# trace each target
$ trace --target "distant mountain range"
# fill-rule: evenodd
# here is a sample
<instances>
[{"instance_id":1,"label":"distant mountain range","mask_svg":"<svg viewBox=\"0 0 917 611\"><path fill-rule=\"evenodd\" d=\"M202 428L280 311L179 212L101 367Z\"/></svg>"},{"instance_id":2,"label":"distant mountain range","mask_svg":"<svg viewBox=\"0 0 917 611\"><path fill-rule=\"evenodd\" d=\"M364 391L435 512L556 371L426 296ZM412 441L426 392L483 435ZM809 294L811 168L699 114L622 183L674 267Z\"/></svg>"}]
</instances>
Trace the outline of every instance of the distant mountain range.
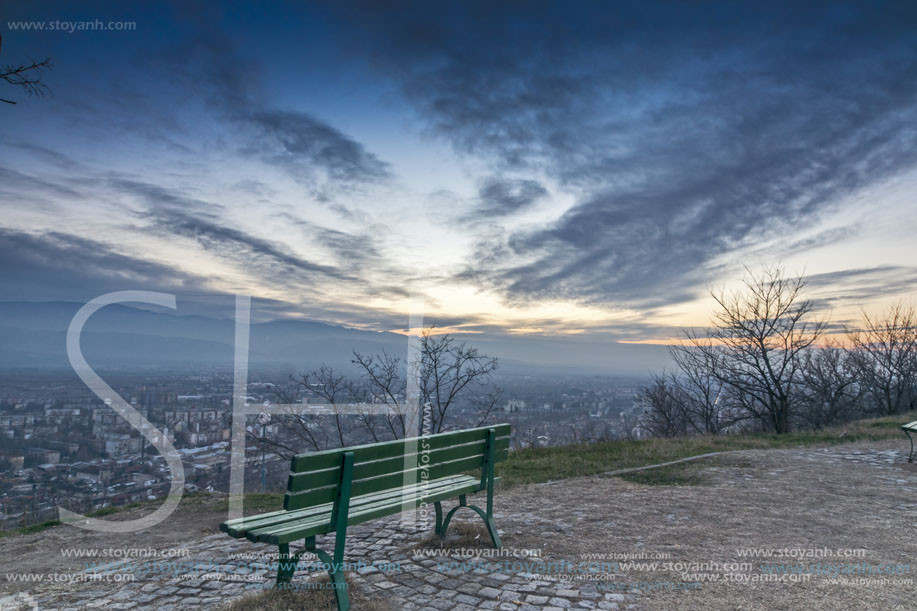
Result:
<instances>
[{"instance_id":1,"label":"distant mountain range","mask_svg":"<svg viewBox=\"0 0 917 611\"><path fill-rule=\"evenodd\" d=\"M85 325L81 340L83 354L91 365L100 369L130 369L198 367L214 370L229 370L233 367L234 344L234 321L227 318L159 312L122 305L109 305L96 312ZM458 336L479 348L484 353L500 357L502 373L534 373L643 374L666 366L667 356L662 347L540 337L489 335ZM280 319L251 324L249 360L251 368L290 371L311 369L325 363L338 367L348 367L354 351L369 354L385 351L398 355L406 354L407 337L394 333L360 330L297 319ZM0 302L0 369L55 370L69 368L66 350L66 333L71 320L82 304L73 302Z\"/></svg>"}]
</instances>

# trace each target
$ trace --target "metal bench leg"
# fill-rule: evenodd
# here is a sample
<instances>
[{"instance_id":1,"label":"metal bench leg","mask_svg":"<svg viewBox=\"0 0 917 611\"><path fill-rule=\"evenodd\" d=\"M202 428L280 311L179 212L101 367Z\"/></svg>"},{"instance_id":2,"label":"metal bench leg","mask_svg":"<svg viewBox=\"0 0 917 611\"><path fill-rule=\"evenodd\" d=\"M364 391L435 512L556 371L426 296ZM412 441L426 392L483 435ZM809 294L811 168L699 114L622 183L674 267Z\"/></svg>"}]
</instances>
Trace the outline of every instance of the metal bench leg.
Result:
<instances>
[{"instance_id":1,"label":"metal bench leg","mask_svg":"<svg viewBox=\"0 0 917 611\"><path fill-rule=\"evenodd\" d=\"M295 573L302 552L292 555L289 553L289 544L279 544L279 557L276 581L275 587L280 588L284 587L284 583L289 583Z\"/></svg>"},{"instance_id":2,"label":"metal bench leg","mask_svg":"<svg viewBox=\"0 0 917 611\"><path fill-rule=\"evenodd\" d=\"M278 561L278 565L275 586L276 588L280 588L287 580L288 567L287 563L289 552L289 545L279 545Z\"/></svg>"},{"instance_id":3,"label":"metal bench leg","mask_svg":"<svg viewBox=\"0 0 917 611\"><path fill-rule=\"evenodd\" d=\"M331 555L315 546L315 537L310 537L306 539L306 549L314 554L328 567L328 571L332 587L334 591L337 607L339 611L348 611L350 607L348 592L341 560L336 561Z\"/></svg>"},{"instance_id":4,"label":"metal bench leg","mask_svg":"<svg viewBox=\"0 0 917 611\"><path fill-rule=\"evenodd\" d=\"M441 520L441 508L438 507L437 523L437 534L441 537L445 537L449 525L453 516L458 509L466 505L466 499L465 495L459 495L459 505L450 510L445 516L445 520Z\"/></svg>"},{"instance_id":5,"label":"metal bench leg","mask_svg":"<svg viewBox=\"0 0 917 611\"><path fill-rule=\"evenodd\" d=\"M488 503L488 506L491 510L489 514L482 509L474 505L467 504L465 495L459 495L459 505L450 510L447 514L438 533L442 537L444 537L453 516L461 507L466 507L476 512L484 521L495 548L500 549L502 546L492 514L492 504Z\"/></svg>"},{"instance_id":6,"label":"metal bench leg","mask_svg":"<svg viewBox=\"0 0 917 611\"><path fill-rule=\"evenodd\" d=\"M914 444L914 440L909 431L905 429L904 431L908 438L910 442L911 447L908 459L908 463L913 463L915 456L917 456L917 453L915 453Z\"/></svg>"},{"instance_id":7,"label":"metal bench leg","mask_svg":"<svg viewBox=\"0 0 917 611\"><path fill-rule=\"evenodd\" d=\"M501 549L502 545L493 517L494 473L494 467L496 456L496 429L490 428L488 433L481 477L481 487L487 491L486 511L476 506L467 504L465 495L459 495L459 505L453 508L447 515L437 531L440 536L444 537L452 517L459 508L466 507L476 512L484 521L493 544L495 548ZM439 506L437 502L437 521L439 524Z\"/></svg>"},{"instance_id":8,"label":"metal bench leg","mask_svg":"<svg viewBox=\"0 0 917 611\"><path fill-rule=\"evenodd\" d=\"M330 575L334 590L335 597L337 605L339 611L348 611L350 608L349 598L347 590L347 586L342 568L337 570L336 572Z\"/></svg>"},{"instance_id":9,"label":"metal bench leg","mask_svg":"<svg viewBox=\"0 0 917 611\"><path fill-rule=\"evenodd\" d=\"M442 527L442 506L440 501L434 502L436 523L435 521L435 532L437 535L444 534L444 531Z\"/></svg>"},{"instance_id":10,"label":"metal bench leg","mask_svg":"<svg viewBox=\"0 0 917 611\"><path fill-rule=\"evenodd\" d=\"M341 478L337 495L332 512L331 523L334 527L335 539L333 556L315 546L315 536L305 538L306 549L314 554L328 567L328 571L335 597L338 611L349 611L350 605L344 570L344 556L351 489L354 458L353 452L346 452L342 459Z\"/></svg>"}]
</instances>

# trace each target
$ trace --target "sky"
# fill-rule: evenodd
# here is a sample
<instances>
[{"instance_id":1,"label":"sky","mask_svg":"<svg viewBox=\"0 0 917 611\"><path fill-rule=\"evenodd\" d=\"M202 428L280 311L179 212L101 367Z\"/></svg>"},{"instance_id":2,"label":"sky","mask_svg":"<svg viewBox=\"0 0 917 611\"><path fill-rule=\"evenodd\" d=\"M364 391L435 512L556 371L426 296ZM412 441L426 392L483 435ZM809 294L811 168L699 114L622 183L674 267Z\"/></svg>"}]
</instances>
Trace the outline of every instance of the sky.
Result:
<instances>
[{"instance_id":1,"label":"sky","mask_svg":"<svg viewBox=\"0 0 917 611\"><path fill-rule=\"evenodd\" d=\"M819 311L840 326L917 290L917 5L911 2L487 2L133 3L6 3L0 10L0 66L50 56L54 66L43 78L51 93L40 98L0 83L0 96L18 104L0 104L0 251L3 301L86 300L117 289L174 292L187 309L206 294L252 294L272 317L301 317L365 329L402 330L412 310L445 329L468 334L637 343L668 342L682 327L707 324L714 305L709 291L736 287L746 270L781 264L789 275L804 275Z\"/></svg>"}]
</instances>

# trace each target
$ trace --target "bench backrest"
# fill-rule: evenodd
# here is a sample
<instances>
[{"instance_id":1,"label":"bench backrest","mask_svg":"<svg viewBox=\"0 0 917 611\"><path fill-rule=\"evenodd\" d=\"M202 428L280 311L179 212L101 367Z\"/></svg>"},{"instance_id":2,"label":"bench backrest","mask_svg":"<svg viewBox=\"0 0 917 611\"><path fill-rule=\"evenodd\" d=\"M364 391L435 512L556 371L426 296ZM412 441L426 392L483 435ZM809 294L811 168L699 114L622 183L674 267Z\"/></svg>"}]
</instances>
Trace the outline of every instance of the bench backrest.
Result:
<instances>
[{"instance_id":1,"label":"bench backrest","mask_svg":"<svg viewBox=\"0 0 917 611\"><path fill-rule=\"evenodd\" d=\"M353 453L353 465L350 495L354 497L396 489L409 485L471 471L481 471L482 490L486 485L488 448L488 440L492 429L494 444L492 455L495 462L508 458L510 424L500 424L472 429L297 455L293 457L284 504L284 510L303 509L334 501L341 481L341 471L345 453Z\"/></svg>"}]
</instances>

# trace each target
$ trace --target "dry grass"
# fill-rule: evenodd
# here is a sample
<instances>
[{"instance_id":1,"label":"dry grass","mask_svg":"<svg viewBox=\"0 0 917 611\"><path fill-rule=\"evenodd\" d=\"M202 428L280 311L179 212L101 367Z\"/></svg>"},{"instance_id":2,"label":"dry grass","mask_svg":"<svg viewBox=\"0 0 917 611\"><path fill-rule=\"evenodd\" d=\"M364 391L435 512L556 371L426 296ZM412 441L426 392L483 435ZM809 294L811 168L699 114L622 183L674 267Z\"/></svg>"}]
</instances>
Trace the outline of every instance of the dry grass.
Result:
<instances>
[{"instance_id":1,"label":"dry grass","mask_svg":"<svg viewBox=\"0 0 917 611\"><path fill-rule=\"evenodd\" d=\"M458 522L452 521L445 537L440 537L432 532L422 540L410 548L413 549L435 549L440 550L460 548L491 548L492 544L489 534L485 526L479 522Z\"/></svg>"},{"instance_id":2,"label":"dry grass","mask_svg":"<svg viewBox=\"0 0 917 611\"><path fill-rule=\"evenodd\" d=\"M517 485L558 480L585 475L592 475L614 470L651 465L708 453L735 450L773 449L799 447L829 446L859 441L879 442L893 439L905 445L907 441L900 429L901 425L917 419L917 411L893 416L855 421L838 426L815 431L802 431L779 435L773 434L698 436L682 438L611 441L555 447L528 448L510 453L508 460L497 464L497 474L503 478L503 485L510 487Z\"/></svg>"}]
</instances>

